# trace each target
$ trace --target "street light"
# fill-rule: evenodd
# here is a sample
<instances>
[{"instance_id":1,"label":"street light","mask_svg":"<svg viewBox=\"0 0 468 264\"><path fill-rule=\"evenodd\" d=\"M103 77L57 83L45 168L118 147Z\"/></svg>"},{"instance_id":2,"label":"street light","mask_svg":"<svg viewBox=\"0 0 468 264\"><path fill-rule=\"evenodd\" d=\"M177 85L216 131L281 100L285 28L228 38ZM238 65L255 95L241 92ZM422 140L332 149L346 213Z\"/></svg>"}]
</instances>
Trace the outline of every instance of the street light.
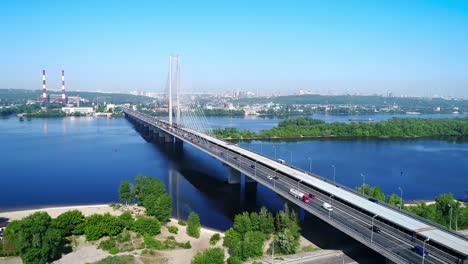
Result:
<instances>
[{"instance_id":1,"label":"street light","mask_svg":"<svg viewBox=\"0 0 468 264\"><path fill-rule=\"evenodd\" d=\"M363 177L362 192L363 196L364 195L364 191L365 179L365 175L363 173L359 174Z\"/></svg>"},{"instance_id":2,"label":"street light","mask_svg":"<svg viewBox=\"0 0 468 264\"><path fill-rule=\"evenodd\" d=\"M335 176L336 174L336 168L334 164L331 165L333 169L333 176L334 184L336 184Z\"/></svg>"},{"instance_id":3,"label":"street light","mask_svg":"<svg viewBox=\"0 0 468 264\"><path fill-rule=\"evenodd\" d=\"M449 226L450 231L452 228L452 209L453 209L451 205L451 204L448 205L450 209L450 213Z\"/></svg>"},{"instance_id":4,"label":"street light","mask_svg":"<svg viewBox=\"0 0 468 264\"><path fill-rule=\"evenodd\" d=\"M426 241L427 243L430 239L431 238L426 238L426 240L424 240L423 245L422 260L422 264L424 264L425 258L425 252L426 254L425 249Z\"/></svg>"},{"instance_id":5,"label":"street light","mask_svg":"<svg viewBox=\"0 0 468 264\"><path fill-rule=\"evenodd\" d=\"M400 198L400 211L402 209L403 201L403 189L400 187L397 188L400 190L400 195L401 193Z\"/></svg>"},{"instance_id":6,"label":"street light","mask_svg":"<svg viewBox=\"0 0 468 264\"><path fill-rule=\"evenodd\" d=\"M308 157L309 163L309 172L311 175L312 163L312 158L310 157Z\"/></svg>"},{"instance_id":7,"label":"street light","mask_svg":"<svg viewBox=\"0 0 468 264\"><path fill-rule=\"evenodd\" d=\"M372 218L371 233L371 245L373 241L374 226L374 222L375 218L379 215L374 215Z\"/></svg>"},{"instance_id":8,"label":"street light","mask_svg":"<svg viewBox=\"0 0 468 264\"><path fill-rule=\"evenodd\" d=\"M277 155L276 152L277 154L276 150L277 152L276 147L275 145L271 146L274 148L274 156L276 161L277 157Z\"/></svg>"},{"instance_id":9,"label":"street light","mask_svg":"<svg viewBox=\"0 0 468 264\"><path fill-rule=\"evenodd\" d=\"M285 151L290 153L290 164L292 164L292 151L286 150Z\"/></svg>"}]
</instances>

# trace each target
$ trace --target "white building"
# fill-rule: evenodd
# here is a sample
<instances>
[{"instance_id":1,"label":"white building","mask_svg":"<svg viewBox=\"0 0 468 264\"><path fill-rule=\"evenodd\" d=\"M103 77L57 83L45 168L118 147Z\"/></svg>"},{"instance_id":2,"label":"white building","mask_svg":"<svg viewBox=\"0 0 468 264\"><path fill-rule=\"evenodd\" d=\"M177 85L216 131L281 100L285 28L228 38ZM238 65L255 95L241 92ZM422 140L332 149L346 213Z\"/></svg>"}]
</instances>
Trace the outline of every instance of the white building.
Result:
<instances>
[{"instance_id":1,"label":"white building","mask_svg":"<svg viewBox=\"0 0 468 264\"><path fill-rule=\"evenodd\" d=\"M67 114L73 114L79 112L77 113L84 114L90 114L94 113L94 111L92 107L62 107L62 111L66 113Z\"/></svg>"}]
</instances>

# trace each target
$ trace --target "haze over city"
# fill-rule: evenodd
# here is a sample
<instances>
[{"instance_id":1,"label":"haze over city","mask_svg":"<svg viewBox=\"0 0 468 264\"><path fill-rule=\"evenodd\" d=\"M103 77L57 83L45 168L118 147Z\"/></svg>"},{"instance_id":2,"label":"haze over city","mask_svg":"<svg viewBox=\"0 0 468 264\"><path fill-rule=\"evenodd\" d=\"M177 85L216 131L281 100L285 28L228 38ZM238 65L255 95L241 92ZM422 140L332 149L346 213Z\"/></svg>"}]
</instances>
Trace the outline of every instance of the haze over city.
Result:
<instances>
[{"instance_id":1,"label":"haze over city","mask_svg":"<svg viewBox=\"0 0 468 264\"><path fill-rule=\"evenodd\" d=\"M162 92L167 80L168 54L180 54L182 59L182 77L184 90L210 92L238 89L264 92L280 92L284 94L305 90L329 94L349 93L374 94L386 94L388 90L398 95L468 97L468 3L464 1L295 1L291 2L261 1L238 1L231 3L220 1L193 2L189 1L140 1L133 3L122 1L20 1L2 2L0 57L2 61L0 68L0 88L41 89L41 69L47 69L49 89L60 89L60 70L66 69L68 90L87 90L118 91L141 90Z\"/></svg>"}]
</instances>

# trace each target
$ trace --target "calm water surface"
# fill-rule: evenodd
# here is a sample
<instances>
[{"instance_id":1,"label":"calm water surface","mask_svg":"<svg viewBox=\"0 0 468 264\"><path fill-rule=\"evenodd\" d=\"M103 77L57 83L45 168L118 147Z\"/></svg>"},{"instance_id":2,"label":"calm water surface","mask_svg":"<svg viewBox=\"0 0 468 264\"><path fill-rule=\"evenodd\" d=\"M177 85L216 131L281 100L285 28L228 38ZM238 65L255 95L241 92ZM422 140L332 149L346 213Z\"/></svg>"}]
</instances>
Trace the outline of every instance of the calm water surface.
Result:
<instances>
[{"instance_id":1,"label":"calm water surface","mask_svg":"<svg viewBox=\"0 0 468 264\"><path fill-rule=\"evenodd\" d=\"M222 229L227 228L233 215L244 210L257 209L264 205L274 210L281 208L282 202L276 195L261 185L254 190L240 186L225 184L226 168L218 161L187 145L180 150L171 146L154 144L146 141L125 118L92 118L37 119L21 121L13 117L0 120L0 177L1 181L0 210L58 205L107 203L118 200L118 187L121 180L131 180L138 174L150 175L161 179L168 187L174 201L174 215L186 217L191 210L199 212L204 225ZM336 181L351 187L362 184L360 173L366 174L366 183L382 186L385 193L398 192L399 185L404 189L404 199L431 199L439 193L452 192L457 197L464 198L468 193L468 144L424 139L420 140L316 140L289 142L241 142L244 146L273 157L281 158L297 166L332 179L333 171L331 164L336 165ZM230 126L260 130L276 125L277 119L210 118L209 122L215 127Z\"/></svg>"}]
</instances>

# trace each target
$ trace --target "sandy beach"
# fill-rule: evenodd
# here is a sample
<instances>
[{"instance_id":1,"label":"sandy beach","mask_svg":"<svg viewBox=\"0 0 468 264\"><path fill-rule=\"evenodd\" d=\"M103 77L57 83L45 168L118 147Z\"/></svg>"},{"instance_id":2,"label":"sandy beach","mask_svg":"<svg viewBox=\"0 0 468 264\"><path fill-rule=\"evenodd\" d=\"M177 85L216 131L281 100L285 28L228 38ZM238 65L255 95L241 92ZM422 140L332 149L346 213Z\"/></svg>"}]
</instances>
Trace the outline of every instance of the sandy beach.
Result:
<instances>
[{"instance_id":1,"label":"sandy beach","mask_svg":"<svg viewBox=\"0 0 468 264\"><path fill-rule=\"evenodd\" d=\"M30 215L36 212L47 212L52 218L56 218L59 215L65 212L72 210L78 210L82 212L86 216L94 214L100 214L109 213L115 215L120 215L121 211L112 209L108 204L99 204L97 205L83 205L73 206L53 207L36 209L24 210L5 212L0 212L0 218L5 218L11 221L21 219Z\"/></svg>"}]
</instances>

